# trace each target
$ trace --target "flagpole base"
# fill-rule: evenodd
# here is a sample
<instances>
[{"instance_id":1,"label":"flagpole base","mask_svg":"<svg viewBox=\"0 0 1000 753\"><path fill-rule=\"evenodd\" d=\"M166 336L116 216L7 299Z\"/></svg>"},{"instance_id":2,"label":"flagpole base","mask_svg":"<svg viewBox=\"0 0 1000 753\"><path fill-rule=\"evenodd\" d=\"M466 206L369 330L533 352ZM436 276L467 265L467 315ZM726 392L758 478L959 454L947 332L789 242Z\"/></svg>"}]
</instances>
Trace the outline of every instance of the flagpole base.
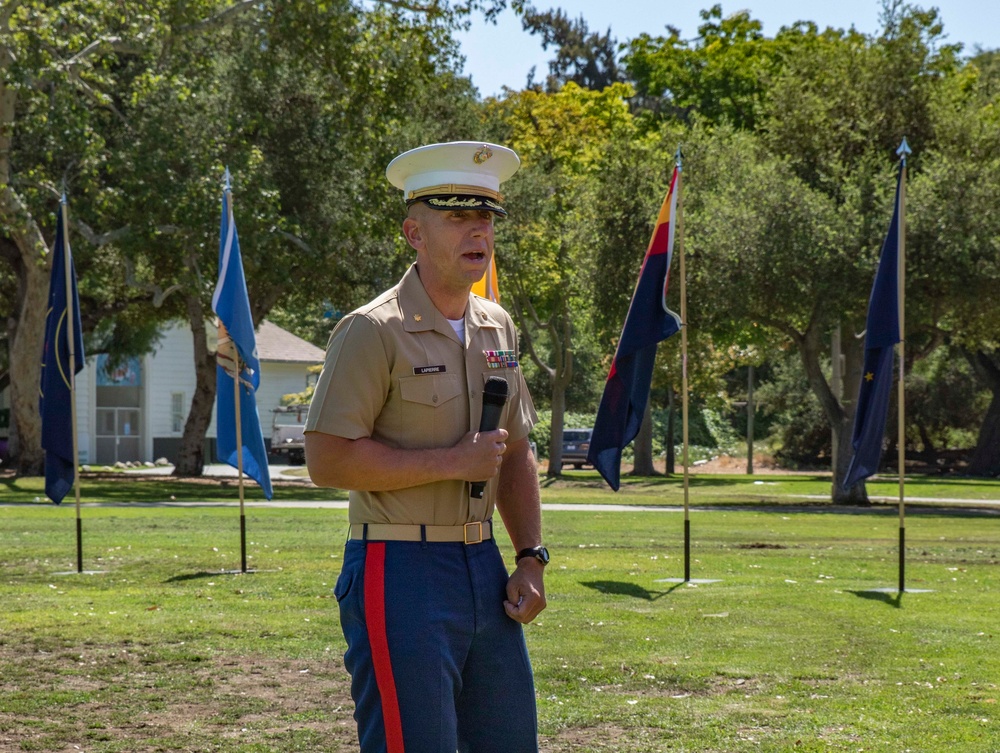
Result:
<instances>
[{"instance_id":1,"label":"flagpole base","mask_svg":"<svg viewBox=\"0 0 1000 753\"><path fill-rule=\"evenodd\" d=\"M107 574L107 571L89 570L74 570L70 571L53 572L52 575L57 576L82 575L94 575Z\"/></svg>"}]
</instances>

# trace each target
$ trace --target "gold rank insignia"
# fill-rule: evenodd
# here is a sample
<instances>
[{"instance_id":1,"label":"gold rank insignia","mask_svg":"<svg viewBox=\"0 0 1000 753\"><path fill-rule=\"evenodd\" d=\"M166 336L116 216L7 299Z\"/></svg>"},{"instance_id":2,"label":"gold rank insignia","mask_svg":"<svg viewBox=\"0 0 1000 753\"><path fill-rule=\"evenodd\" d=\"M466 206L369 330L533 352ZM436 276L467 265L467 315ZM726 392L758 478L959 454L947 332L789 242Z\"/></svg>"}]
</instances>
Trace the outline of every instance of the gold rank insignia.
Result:
<instances>
[{"instance_id":1,"label":"gold rank insignia","mask_svg":"<svg viewBox=\"0 0 1000 753\"><path fill-rule=\"evenodd\" d=\"M422 315L418 314L414 314L413 317L415 322L421 322L422 320Z\"/></svg>"}]
</instances>

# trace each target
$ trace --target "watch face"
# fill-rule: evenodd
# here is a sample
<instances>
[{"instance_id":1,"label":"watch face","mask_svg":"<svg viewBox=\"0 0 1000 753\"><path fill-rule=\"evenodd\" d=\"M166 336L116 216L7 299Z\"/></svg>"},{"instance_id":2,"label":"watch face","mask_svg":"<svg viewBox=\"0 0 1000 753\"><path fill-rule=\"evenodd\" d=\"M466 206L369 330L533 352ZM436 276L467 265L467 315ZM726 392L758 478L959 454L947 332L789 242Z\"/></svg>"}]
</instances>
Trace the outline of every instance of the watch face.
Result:
<instances>
[{"instance_id":1,"label":"watch face","mask_svg":"<svg viewBox=\"0 0 1000 753\"><path fill-rule=\"evenodd\" d=\"M519 560L524 557L533 557L545 565L549 564L549 552L543 545L522 550L516 556L515 561Z\"/></svg>"}]
</instances>

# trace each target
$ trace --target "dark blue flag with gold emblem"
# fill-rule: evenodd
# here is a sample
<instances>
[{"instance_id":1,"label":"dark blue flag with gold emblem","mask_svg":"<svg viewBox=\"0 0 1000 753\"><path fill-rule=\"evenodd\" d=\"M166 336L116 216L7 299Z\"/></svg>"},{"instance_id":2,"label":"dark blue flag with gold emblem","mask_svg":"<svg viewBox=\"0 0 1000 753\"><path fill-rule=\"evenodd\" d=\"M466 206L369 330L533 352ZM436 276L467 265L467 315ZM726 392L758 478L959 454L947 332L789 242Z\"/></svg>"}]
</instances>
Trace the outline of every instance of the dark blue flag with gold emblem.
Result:
<instances>
[{"instance_id":1,"label":"dark blue flag with gold emblem","mask_svg":"<svg viewBox=\"0 0 1000 753\"><path fill-rule=\"evenodd\" d=\"M76 277L65 224L65 201L64 197L58 215L51 273L42 366L40 397L40 409L42 425L42 447L45 452L45 494L58 505L73 486L77 462L72 433L72 376L80 372L84 364L84 354ZM70 329L72 333L73 348L70 342Z\"/></svg>"},{"instance_id":2,"label":"dark blue flag with gold emblem","mask_svg":"<svg viewBox=\"0 0 1000 753\"><path fill-rule=\"evenodd\" d=\"M901 224L901 184L903 172L901 167L898 175L894 211L888 232L882 246L879 263L870 297L867 318L863 372L857 405L852 440L854 452L843 486L846 489L877 472L882 453L882 447L893 381L894 347L900 340L899 301L899 239Z\"/></svg>"},{"instance_id":3,"label":"dark blue flag with gold emblem","mask_svg":"<svg viewBox=\"0 0 1000 753\"><path fill-rule=\"evenodd\" d=\"M587 458L614 491L619 489L622 451L638 434L648 400L656 352L658 343L679 331L681 324L679 316L667 307L666 298L674 244L680 171L675 168L668 193L663 202L642 266L607 380L595 422Z\"/></svg>"}]
</instances>

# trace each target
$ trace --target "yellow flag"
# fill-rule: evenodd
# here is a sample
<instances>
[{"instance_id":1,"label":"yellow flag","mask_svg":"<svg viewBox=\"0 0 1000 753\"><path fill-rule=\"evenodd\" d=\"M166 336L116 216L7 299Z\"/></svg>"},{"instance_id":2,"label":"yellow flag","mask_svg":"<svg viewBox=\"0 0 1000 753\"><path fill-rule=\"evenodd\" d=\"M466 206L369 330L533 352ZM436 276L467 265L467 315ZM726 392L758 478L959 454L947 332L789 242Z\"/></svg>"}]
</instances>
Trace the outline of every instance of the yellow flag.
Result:
<instances>
[{"instance_id":1,"label":"yellow flag","mask_svg":"<svg viewBox=\"0 0 1000 753\"><path fill-rule=\"evenodd\" d=\"M489 268L482 278L472 286L472 293L488 299L494 302L499 302L499 294L495 258L495 254L491 259L491 263Z\"/></svg>"}]
</instances>

